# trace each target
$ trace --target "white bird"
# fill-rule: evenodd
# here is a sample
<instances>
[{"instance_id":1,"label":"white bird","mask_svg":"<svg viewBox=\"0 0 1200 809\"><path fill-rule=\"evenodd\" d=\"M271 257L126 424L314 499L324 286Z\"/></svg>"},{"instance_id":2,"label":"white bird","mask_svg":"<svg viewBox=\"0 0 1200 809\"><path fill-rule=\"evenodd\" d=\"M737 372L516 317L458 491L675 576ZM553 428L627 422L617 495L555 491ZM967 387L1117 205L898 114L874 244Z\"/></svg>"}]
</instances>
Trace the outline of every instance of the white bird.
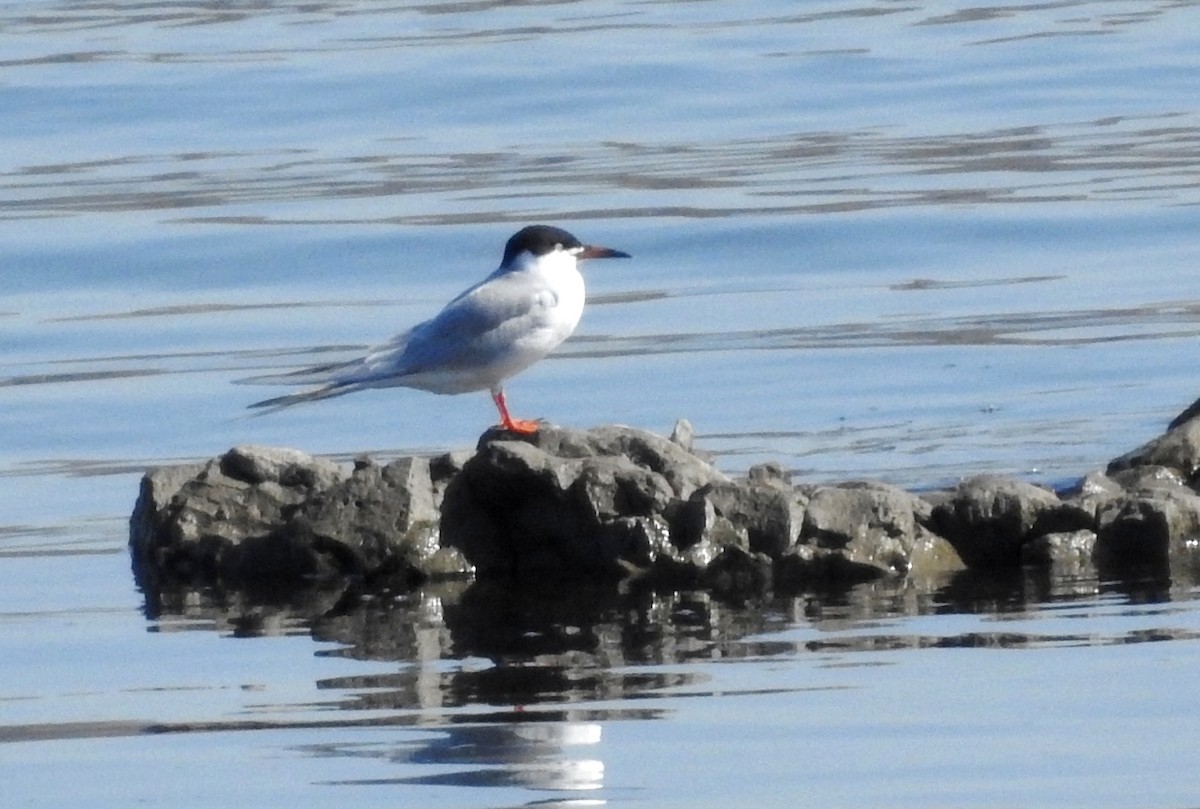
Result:
<instances>
[{"instance_id":1,"label":"white bird","mask_svg":"<svg viewBox=\"0 0 1200 809\"><path fill-rule=\"evenodd\" d=\"M358 360L307 369L287 376L321 384L311 390L256 402L249 407L273 410L372 388L409 387L446 395L488 389L500 414L502 428L519 433L534 433L539 422L511 418L501 383L549 354L576 329L585 304L585 285L577 263L588 258L629 258L625 252L584 244L562 228L531 224L509 238L499 267L491 275L454 298L438 315L398 335Z\"/></svg>"}]
</instances>

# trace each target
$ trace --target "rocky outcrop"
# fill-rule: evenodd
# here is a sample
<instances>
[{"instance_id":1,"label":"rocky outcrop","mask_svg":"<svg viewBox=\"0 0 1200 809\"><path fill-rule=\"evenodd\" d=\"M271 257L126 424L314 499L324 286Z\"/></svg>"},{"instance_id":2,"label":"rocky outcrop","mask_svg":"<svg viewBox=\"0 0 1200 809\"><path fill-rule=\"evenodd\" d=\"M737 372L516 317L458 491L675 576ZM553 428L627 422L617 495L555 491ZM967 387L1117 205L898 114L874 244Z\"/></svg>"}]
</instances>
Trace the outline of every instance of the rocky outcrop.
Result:
<instances>
[{"instance_id":1,"label":"rocky outcrop","mask_svg":"<svg viewBox=\"0 0 1200 809\"><path fill-rule=\"evenodd\" d=\"M457 471L452 459L403 458L383 467L364 459L348 470L333 462L286 449L240 445L205 464L155 469L145 476L131 522L131 544L135 573L143 586L183 582L221 584L231 587L287 587L355 577L370 581L385 577L413 581L444 574L463 574L471 569L459 553L438 543L440 486Z\"/></svg>"},{"instance_id":2,"label":"rocky outcrop","mask_svg":"<svg viewBox=\"0 0 1200 809\"><path fill-rule=\"evenodd\" d=\"M1009 570L1031 565L1068 571L1095 564L1115 573L1142 564L1169 565L1200 552L1200 419L1190 418L1061 493L1018 479L987 475L973 477L948 490L914 494L886 484L867 482L796 486L776 463L756 466L742 479L729 478L691 447L691 428L682 422L669 438L625 427L607 426L585 431L546 426L531 437L493 429L482 436L475 452L402 458L383 465L365 458L348 467L286 449L243 446L205 463L157 469L146 474L131 522L131 547L137 579L148 588L174 583L237 588L355 583L367 587L404 587L434 578L475 576L500 580L624 578L725 591L932 575L952 569Z\"/></svg>"}]
</instances>

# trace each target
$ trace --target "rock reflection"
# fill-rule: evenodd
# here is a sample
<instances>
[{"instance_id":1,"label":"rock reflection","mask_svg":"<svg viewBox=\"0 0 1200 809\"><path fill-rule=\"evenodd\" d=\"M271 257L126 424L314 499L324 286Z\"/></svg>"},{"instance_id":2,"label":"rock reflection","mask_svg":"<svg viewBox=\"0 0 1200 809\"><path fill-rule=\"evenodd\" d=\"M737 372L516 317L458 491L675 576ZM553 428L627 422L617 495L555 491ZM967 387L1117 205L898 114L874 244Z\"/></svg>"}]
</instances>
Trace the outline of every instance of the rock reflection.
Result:
<instances>
[{"instance_id":1,"label":"rock reflection","mask_svg":"<svg viewBox=\"0 0 1200 809\"><path fill-rule=\"evenodd\" d=\"M263 594L158 594L148 613L157 620L155 631L204 628L236 635L310 634L314 640L331 645L317 655L400 664L393 670L324 679L317 686L340 695L335 705L349 711L414 711L440 724L445 710L483 706L513 711L513 716L550 716L556 707L589 706L589 717L605 716L602 705L651 696L700 695L710 675L698 664L776 658L832 649L855 651L964 645L1033 646L1060 643L1107 644L1146 640L1146 632L1118 633L981 632L977 626L956 636L922 633L920 619L926 616L976 616L982 621L1040 620L1065 608L1110 609L1122 604L1135 615L1145 606L1190 600L1200 582L1200 572L1176 569L1058 571L1033 566L1003 574L957 571L919 581L899 579L814 591L741 593L738 600L724 600L704 591L661 592L607 584L574 583L516 587L502 582L442 582L407 593L364 596L356 591L311 593L270 600ZM1183 636L1156 627L1153 638Z\"/></svg>"},{"instance_id":2,"label":"rock reflection","mask_svg":"<svg viewBox=\"0 0 1200 809\"><path fill-rule=\"evenodd\" d=\"M426 710L473 705L513 706L522 710L537 706L618 701L645 693L700 684L705 674L658 668L697 659L727 659L780 652L787 647L743 641L744 636L761 631L771 615L726 608L703 594L627 594L607 585L582 585L569 588L517 589L489 583L477 583L464 588L459 585L429 589L387 602L372 602L345 614L318 617L311 625L314 639L341 644L332 654L361 660L390 660L408 663L402 671L324 681L321 687L354 692L343 706L352 709Z\"/></svg>"},{"instance_id":3,"label":"rock reflection","mask_svg":"<svg viewBox=\"0 0 1200 809\"><path fill-rule=\"evenodd\" d=\"M300 728L376 728L370 738L340 736L301 748L307 755L377 759L398 766L396 777L337 781L341 785L501 786L585 793L605 786L604 728L608 722L670 718L681 700L849 688L799 675L781 689L737 690L713 668L733 662L833 669L891 665L895 654L910 650L1027 649L1112 645L1200 639L1200 631L1171 626L1176 612L1185 628L1198 580L1182 571L1147 571L1107 580L1081 572L1059 575L1029 569L1001 577L960 572L920 581L900 579L821 591L743 593L739 600L720 600L705 592L655 592L631 586L564 584L519 587L497 582L442 582L409 593L323 593L265 602L263 598L202 593L158 595L156 630L218 628L233 635L307 633L324 646L316 654L384 665L316 682L326 695L313 719L284 719ZM239 720L158 727L153 732L279 728L281 723Z\"/></svg>"}]
</instances>

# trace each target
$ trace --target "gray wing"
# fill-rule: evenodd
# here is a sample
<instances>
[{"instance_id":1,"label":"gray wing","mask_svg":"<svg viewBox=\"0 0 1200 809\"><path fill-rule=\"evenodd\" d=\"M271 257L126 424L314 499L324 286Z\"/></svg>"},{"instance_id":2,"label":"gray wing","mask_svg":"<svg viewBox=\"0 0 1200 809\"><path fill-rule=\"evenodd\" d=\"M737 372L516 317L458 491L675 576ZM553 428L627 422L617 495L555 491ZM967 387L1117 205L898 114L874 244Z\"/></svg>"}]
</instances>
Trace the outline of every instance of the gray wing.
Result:
<instances>
[{"instance_id":1,"label":"gray wing","mask_svg":"<svg viewBox=\"0 0 1200 809\"><path fill-rule=\"evenodd\" d=\"M300 403L335 397L363 389L405 384L406 378L428 373L433 374L475 369L502 360L513 348L513 338L536 328L546 320L546 313L556 302L554 293L547 289L531 286L527 278L498 271L453 300L436 316L378 346L359 360L311 368L295 373L297 380L323 385L310 390L253 403L250 407L270 412Z\"/></svg>"},{"instance_id":2,"label":"gray wing","mask_svg":"<svg viewBox=\"0 0 1200 809\"><path fill-rule=\"evenodd\" d=\"M453 299L437 316L416 326L369 353L356 368L347 370L339 379L363 383L436 371L473 367L491 362L511 349L512 337L537 327L555 302L554 292L543 288L531 286L526 276L498 272Z\"/></svg>"}]
</instances>

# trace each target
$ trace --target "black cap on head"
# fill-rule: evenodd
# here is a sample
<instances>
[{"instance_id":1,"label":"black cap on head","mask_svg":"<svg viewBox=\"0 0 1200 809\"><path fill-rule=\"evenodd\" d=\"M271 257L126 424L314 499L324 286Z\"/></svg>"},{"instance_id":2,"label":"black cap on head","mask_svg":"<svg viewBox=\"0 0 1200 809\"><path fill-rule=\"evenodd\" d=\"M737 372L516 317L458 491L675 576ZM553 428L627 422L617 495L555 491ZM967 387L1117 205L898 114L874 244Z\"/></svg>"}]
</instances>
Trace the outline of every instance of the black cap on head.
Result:
<instances>
[{"instance_id":1,"label":"black cap on head","mask_svg":"<svg viewBox=\"0 0 1200 809\"><path fill-rule=\"evenodd\" d=\"M526 251L535 256L541 256L554 251L557 246L565 249L583 247L582 243L574 236L561 228L544 225L530 225L520 230L508 240L501 265L506 265L522 251Z\"/></svg>"}]
</instances>

